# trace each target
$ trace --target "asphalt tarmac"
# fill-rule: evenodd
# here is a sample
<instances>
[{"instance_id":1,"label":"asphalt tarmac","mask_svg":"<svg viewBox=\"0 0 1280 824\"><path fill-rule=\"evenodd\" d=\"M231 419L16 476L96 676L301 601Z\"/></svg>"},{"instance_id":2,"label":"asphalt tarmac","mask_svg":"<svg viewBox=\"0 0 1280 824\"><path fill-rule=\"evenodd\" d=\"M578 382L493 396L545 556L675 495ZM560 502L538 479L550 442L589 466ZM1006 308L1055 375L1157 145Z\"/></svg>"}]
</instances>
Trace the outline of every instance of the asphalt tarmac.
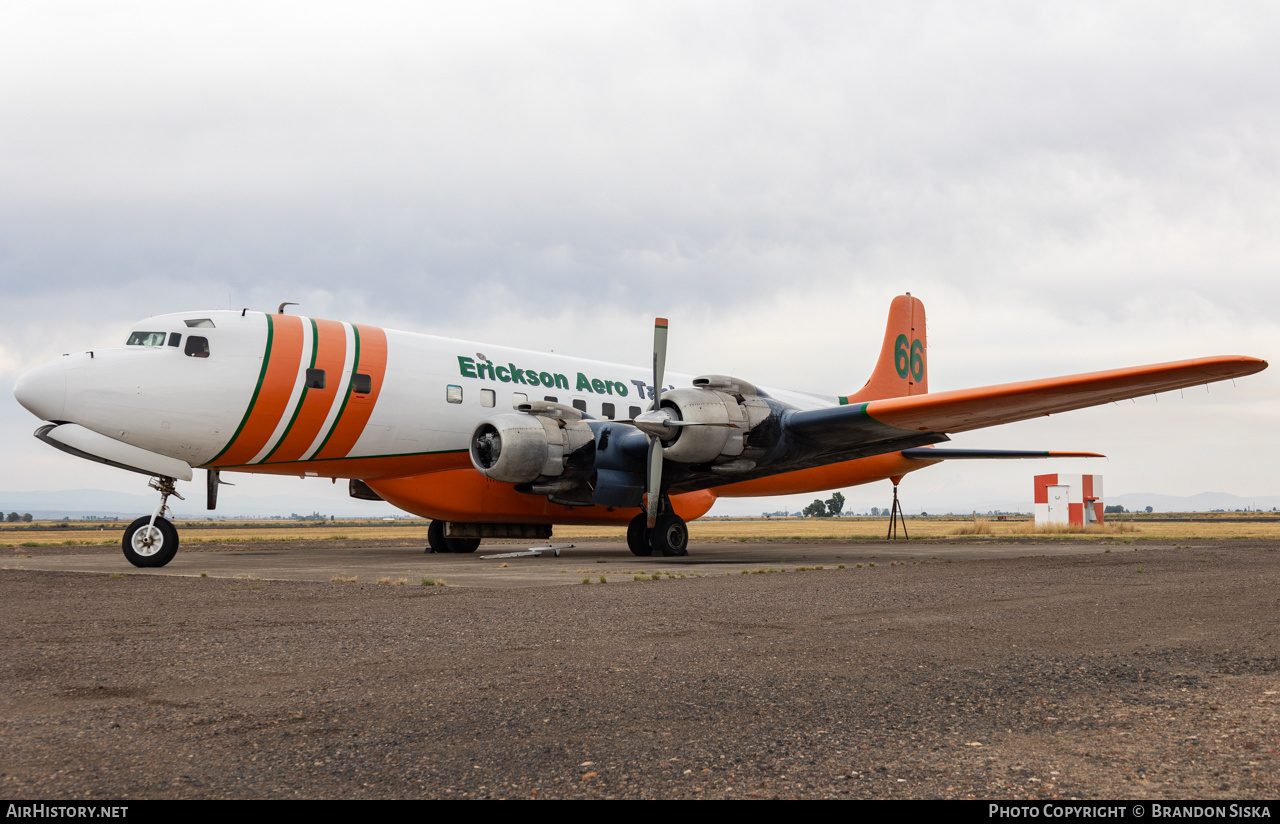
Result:
<instances>
[{"instance_id":1,"label":"asphalt tarmac","mask_svg":"<svg viewBox=\"0 0 1280 824\"><path fill-rule=\"evenodd\" d=\"M317 542L259 548L187 549L163 570L136 570L114 548L22 547L0 565L0 797L16 799L266 798L744 798L1275 799L1280 786L1280 541L1002 543L982 541L885 544L695 544L688 558L636 558L619 542L590 542L553 557L485 560L482 555L519 546L484 547L474 556L425 556L419 547L336 547Z\"/></svg>"},{"instance_id":2,"label":"asphalt tarmac","mask_svg":"<svg viewBox=\"0 0 1280 824\"><path fill-rule=\"evenodd\" d=\"M1114 545L1082 542L899 542L844 544L836 542L811 543L791 542L692 543L685 557L636 557L618 540L588 540L569 545L553 540L550 545L565 547L558 557L548 550L535 557L495 558L491 556L521 552L538 543L485 543L473 555L426 554L421 547L342 547L326 541L301 541L271 548L226 549L216 544L182 548L169 565L156 569L134 568L117 548L95 548L90 554L40 555L40 549L23 549L33 557L5 557L4 568L94 573L326 582L337 576L370 583L383 578L403 579L417 585L422 577L444 578L451 587L514 588L580 584L583 573L668 570L689 576L734 573L761 569L821 565L826 567L927 562L1093 554L1133 549L1117 540Z\"/></svg>"}]
</instances>

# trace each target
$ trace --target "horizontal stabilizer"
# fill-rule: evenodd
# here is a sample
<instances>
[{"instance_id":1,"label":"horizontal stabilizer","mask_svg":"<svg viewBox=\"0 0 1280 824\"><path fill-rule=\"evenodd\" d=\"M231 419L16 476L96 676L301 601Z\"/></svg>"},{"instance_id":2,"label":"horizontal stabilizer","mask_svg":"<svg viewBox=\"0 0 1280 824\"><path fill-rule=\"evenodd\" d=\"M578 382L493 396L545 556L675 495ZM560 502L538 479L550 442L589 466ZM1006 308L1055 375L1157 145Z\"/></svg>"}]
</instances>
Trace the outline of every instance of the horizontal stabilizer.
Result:
<instances>
[{"instance_id":1,"label":"horizontal stabilizer","mask_svg":"<svg viewBox=\"0 0 1280 824\"><path fill-rule=\"evenodd\" d=\"M1076 458L1105 458L1103 454L1091 452L1004 450L961 449L912 448L900 451L903 456L912 459L926 461L954 460L1013 459Z\"/></svg>"}]
</instances>

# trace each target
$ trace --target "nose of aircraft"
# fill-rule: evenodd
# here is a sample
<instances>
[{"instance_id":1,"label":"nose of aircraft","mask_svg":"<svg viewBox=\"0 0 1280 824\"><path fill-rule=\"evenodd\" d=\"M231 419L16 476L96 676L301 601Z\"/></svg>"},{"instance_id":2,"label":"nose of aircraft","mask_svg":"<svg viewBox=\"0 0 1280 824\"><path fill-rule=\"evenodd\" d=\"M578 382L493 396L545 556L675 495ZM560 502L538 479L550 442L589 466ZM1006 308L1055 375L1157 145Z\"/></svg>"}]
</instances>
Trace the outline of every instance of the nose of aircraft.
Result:
<instances>
[{"instance_id":1,"label":"nose of aircraft","mask_svg":"<svg viewBox=\"0 0 1280 824\"><path fill-rule=\"evenodd\" d=\"M32 369L18 378L14 388L14 394L19 403L39 419L54 421L63 420L66 395L66 371L62 358Z\"/></svg>"}]
</instances>

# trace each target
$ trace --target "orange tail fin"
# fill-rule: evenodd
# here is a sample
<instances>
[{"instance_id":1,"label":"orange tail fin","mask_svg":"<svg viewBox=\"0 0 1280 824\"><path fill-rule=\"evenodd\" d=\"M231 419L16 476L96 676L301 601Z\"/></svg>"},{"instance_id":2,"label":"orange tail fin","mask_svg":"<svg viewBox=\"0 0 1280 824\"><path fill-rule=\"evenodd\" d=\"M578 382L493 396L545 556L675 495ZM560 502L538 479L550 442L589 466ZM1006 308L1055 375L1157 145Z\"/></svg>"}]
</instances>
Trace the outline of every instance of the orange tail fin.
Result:
<instances>
[{"instance_id":1,"label":"orange tail fin","mask_svg":"<svg viewBox=\"0 0 1280 824\"><path fill-rule=\"evenodd\" d=\"M881 352L871 377L860 390L850 395L840 397L840 403L845 404L928 393L927 364L927 345L925 311L922 301L908 294L894 298L891 305Z\"/></svg>"}]
</instances>

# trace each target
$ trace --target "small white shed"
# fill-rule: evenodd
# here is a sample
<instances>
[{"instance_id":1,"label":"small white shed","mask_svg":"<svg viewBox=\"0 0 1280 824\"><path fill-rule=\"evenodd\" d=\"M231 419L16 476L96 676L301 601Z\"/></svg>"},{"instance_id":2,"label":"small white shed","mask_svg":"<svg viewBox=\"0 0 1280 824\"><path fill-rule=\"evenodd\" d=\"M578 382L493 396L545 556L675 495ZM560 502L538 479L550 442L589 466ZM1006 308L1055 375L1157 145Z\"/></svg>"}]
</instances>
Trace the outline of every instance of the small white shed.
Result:
<instances>
[{"instance_id":1,"label":"small white shed","mask_svg":"<svg viewBox=\"0 0 1280 824\"><path fill-rule=\"evenodd\" d=\"M1104 508L1101 475L1071 475L1047 474L1034 477L1035 524L1039 526L1053 524L1084 526L1103 523Z\"/></svg>"}]
</instances>

